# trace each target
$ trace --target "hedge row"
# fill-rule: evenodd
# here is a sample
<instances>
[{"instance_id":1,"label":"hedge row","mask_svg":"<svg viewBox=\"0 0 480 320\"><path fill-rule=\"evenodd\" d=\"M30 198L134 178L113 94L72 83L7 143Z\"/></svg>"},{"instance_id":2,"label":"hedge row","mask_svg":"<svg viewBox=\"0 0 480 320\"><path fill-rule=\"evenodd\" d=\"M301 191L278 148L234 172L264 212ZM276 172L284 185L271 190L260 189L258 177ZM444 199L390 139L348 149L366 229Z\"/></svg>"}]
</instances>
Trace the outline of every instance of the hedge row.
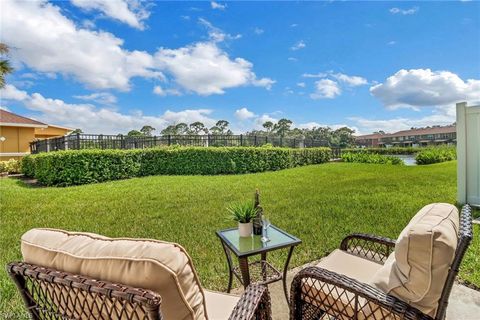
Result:
<instances>
[{"instance_id":1,"label":"hedge row","mask_svg":"<svg viewBox=\"0 0 480 320\"><path fill-rule=\"evenodd\" d=\"M437 148L431 148L420 151L416 156L416 161L418 165L424 165L443 162L447 161L456 160L456 148L452 147L439 147Z\"/></svg>"},{"instance_id":2,"label":"hedge row","mask_svg":"<svg viewBox=\"0 0 480 320\"><path fill-rule=\"evenodd\" d=\"M342 152L361 153L384 154L394 155L395 154L409 155L418 153L418 152L427 147L392 147L388 148L353 148L343 149Z\"/></svg>"},{"instance_id":3,"label":"hedge row","mask_svg":"<svg viewBox=\"0 0 480 320\"><path fill-rule=\"evenodd\" d=\"M343 161L346 162L368 163L379 164L405 165L404 164L403 160L397 157L378 154L373 153L359 152L353 153L355 152L342 152L341 156Z\"/></svg>"},{"instance_id":4,"label":"hedge row","mask_svg":"<svg viewBox=\"0 0 480 320\"><path fill-rule=\"evenodd\" d=\"M143 176L154 175L207 175L251 173L284 169L303 165L323 163L329 161L331 153L329 148L292 149L286 148L236 147L207 148L203 147L171 147L169 148L157 148L138 150L74 150L53 152L27 156L23 158L22 169L25 175L36 178L42 184L50 186L62 186L77 185Z\"/></svg>"}]
</instances>

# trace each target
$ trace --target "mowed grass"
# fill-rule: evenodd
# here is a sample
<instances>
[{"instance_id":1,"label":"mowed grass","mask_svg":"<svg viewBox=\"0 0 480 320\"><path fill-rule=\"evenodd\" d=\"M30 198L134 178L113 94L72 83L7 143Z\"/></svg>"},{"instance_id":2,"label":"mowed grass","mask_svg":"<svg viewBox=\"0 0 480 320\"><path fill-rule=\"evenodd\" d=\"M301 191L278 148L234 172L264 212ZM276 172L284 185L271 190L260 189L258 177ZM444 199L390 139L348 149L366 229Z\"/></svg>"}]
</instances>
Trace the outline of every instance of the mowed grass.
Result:
<instances>
[{"instance_id":1,"label":"mowed grass","mask_svg":"<svg viewBox=\"0 0 480 320\"><path fill-rule=\"evenodd\" d=\"M227 283L227 267L223 251L214 231L236 225L228 219L225 207L233 201L252 199L255 188L260 188L261 204L273 223L304 241L295 251L290 266L297 266L320 258L338 246L342 238L351 232L363 232L396 237L412 216L423 206L432 202L456 202L456 162L424 166L400 166L345 163L331 163L266 173L228 176L158 176L65 188L29 188L17 179L0 179L1 229L0 241L1 265L21 259L20 238L25 231L35 227L46 227L97 233L112 237L154 238L180 243L190 253L204 287L223 291ZM479 251L480 245L477 226L474 244L467 255L460 278L480 287ZM0 272L1 297L0 312L19 311L21 301L4 269ZM286 258L286 251L273 253L269 258L280 267Z\"/></svg>"}]
</instances>

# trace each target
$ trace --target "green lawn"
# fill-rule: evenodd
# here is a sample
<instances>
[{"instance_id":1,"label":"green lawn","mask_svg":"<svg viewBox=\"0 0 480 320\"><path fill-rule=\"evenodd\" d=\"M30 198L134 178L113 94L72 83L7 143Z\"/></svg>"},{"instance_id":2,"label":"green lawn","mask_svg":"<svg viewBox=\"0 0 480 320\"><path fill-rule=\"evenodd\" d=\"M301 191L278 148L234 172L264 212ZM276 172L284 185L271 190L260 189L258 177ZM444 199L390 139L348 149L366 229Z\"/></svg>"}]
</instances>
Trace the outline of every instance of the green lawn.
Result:
<instances>
[{"instance_id":1,"label":"green lawn","mask_svg":"<svg viewBox=\"0 0 480 320\"><path fill-rule=\"evenodd\" d=\"M1 229L0 241L1 255L0 265L20 258L19 239L24 232L33 227L50 227L99 233L112 237L134 237L153 238L176 242L184 246L191 255L205 287L213 289L226 289L227 275L225 258L219 242L215 235L215 230L235 225L232 221L228 221L225 208L230 202L252 198L255 188L259 188L262 196L262 205L274 224L301 238L304 242L293 254L291 268L319 258L338 246L343 236L353 232L364 232L396 237L412 216L424 205L433 202L455 202L456 192L456 162L424 166L399 166L345 163L334 163L304 167L275 172L229 176L158 176L65 188L31 188L24 186L21 181L10 179L0 179ZM461 274L461 278L480 287L479 251L480 241L477 235L473 247L467 255ZM21 301L14 291L14 285L2 270L0 276L1 296L0 313L17 310ZM287 252L272 254L273 262L277 264L284 261Z\"/></svg>"}]
</instances>

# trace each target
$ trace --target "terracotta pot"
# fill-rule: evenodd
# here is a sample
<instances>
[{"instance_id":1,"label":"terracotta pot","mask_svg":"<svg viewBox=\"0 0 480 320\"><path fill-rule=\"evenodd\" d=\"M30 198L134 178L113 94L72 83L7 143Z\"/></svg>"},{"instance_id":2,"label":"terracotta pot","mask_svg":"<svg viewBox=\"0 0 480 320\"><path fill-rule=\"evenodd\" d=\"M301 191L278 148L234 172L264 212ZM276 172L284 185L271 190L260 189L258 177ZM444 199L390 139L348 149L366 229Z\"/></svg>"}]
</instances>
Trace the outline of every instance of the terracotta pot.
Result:
<instances>
[{"instance_id":1,"label":"terracotta pot","mask_svg":"<svg viewBox=\"0 0 480 320\"><path fill-rule=\"evenodd\" d=\"M240 223L239 221L238 225L239 235L241 237L250 237L252 234L253 228L253 224L252 222L246 223Z\"/></svg>"}]
</instances>

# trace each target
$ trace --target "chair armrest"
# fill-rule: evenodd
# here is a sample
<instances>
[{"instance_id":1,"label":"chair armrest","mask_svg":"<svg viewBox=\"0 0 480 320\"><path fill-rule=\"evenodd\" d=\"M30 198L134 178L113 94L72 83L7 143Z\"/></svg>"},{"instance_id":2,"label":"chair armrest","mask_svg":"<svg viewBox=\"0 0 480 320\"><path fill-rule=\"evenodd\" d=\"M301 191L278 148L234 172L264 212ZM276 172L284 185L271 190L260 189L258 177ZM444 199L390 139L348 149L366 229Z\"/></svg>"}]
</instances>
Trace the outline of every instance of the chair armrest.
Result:
<instances>
[{"instance_id":1,"label":"chair armrest","mask_svg":"<svg viewBox=\"0 0 480 320\"><path fill-rule=\"evenodd\" d=\"M383 264L393 250L395 246L395 240L389 238L373 235L359 233L355 233L348 236L343 239L340 246L340 249L345 251Z\"/></svg>"},{"instance_id":2,"label":"chair armrest","mask_svg":"<svg viewBox=\"0 0 480 320\"><path fill-rule=\"evenodd\" d=\"M228 320L248 320L252 319L271 320L271 305L269 292L267 287L263 285L257 284L250 284L246 289L231 314Z\"/></svg>"},{"instance_id":3,"label":"chair armrest","mask_svg":"<svg viewBox=\"0 0 480 320\"><path fill-rule=\"evenodd\" d=\"M420 320L432 320L434 319L404 302L369 285L343 275L318 267L308 267L297 274L292 282L290 305L290 319L319 319L325 314L341 320L354 318L365 319L397 319Z\"/></svg>"}]
</instances>

